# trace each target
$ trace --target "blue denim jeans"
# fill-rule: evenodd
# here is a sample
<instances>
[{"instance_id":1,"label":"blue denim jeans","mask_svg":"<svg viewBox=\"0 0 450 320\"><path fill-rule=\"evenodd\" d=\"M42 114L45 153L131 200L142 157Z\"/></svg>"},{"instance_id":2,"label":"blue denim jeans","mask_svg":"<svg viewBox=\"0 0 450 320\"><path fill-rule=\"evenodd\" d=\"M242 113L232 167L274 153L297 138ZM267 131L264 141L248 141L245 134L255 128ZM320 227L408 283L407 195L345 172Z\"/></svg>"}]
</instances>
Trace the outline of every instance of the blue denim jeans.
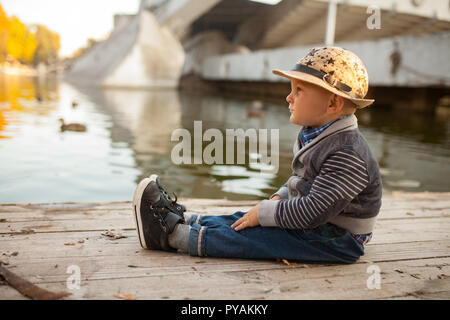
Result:
<instances>
[{"instance_id":1,"label":"blue denim jeans","mask_svg":"<svg viewBox=\"0 0 450 320\"><path fill-rule=\"evenodd\" d=\"M246 228L240 231L235 231L231 226L234 222L243 216L246 212L237 212L232 215L210 216L197 215L193 214L190 220L191 230L189 236L189 254L195 256L206 256L256 259L284 259L300 261L307 263L352 263L358 260L360 256L364 254L364 246L354 239L348 231L328 223L313 229L296 229L292 230L273 227L262 227L262 226Z\"/></svg>"}]
</instances>

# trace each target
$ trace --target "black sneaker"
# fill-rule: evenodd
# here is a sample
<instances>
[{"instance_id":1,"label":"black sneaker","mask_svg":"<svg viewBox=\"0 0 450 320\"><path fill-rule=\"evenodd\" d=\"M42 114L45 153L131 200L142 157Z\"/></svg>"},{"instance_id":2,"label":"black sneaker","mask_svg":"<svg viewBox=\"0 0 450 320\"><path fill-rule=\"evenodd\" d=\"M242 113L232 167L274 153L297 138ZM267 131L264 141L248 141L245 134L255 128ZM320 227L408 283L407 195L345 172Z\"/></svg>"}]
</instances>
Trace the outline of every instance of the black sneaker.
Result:
<instances>
[{"instance_id":1,"label":"black sneaker","mask_svg":"<svg viewBox=\"0 0 450 320\"><path fill-rule=\"evenodd\" d=\"M159 177L155 174L154 174L150 176L150 180L155 181L161 193L161 198L163 199L164 203L164 204L169 210L178 215L183 219L183 224L184 222L184 212L186 211L186 207L184 205L177 203L177 197L175 193L173 193L175 200L173 200L161 185Z\"/></svg>"},{"instance_id":2,"label":"black sneaker","mask_svg":"<svg viewBox=\"0 0 450 320\"><path fill-rule=\"evenodd\" d=\"M161 186L157 175L153 175L148 178L143 179L138 185L133 196L133 207L138 236L141 246L145 249L176 251L176 249L171 248L168 243L168 236L174 229L176 224L184 222L183 212L185 211L184 206L177 203L169 197L166 191Z\"/></svg>"}]
</instances>

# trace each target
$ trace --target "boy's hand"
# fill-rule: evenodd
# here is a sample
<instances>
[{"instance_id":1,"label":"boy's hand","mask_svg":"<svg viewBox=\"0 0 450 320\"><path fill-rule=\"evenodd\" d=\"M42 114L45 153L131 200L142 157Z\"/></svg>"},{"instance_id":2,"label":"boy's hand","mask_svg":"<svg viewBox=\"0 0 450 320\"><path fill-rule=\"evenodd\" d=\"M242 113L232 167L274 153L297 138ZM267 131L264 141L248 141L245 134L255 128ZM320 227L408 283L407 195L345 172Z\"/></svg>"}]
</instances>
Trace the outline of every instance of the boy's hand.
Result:
<instances>
[{"instance_id":1,"label":"boy's hand","mask_svg":"<svg viewBox=\"0 0 450 320\"><path fill-rule=\"evenodd\" d=\"M234 222L231 226L235 231L239 231L248 227L254 227L259 225L258 214L259 202L257 205L252 208L241 218Z\"/></svg>"},{"instance_id":2,"label":"boy's hand","mask_svg":"<svg viewBox=\"0 0 450 320\"><path fill-rule=\"evenodd\" d=\"M271 198L269 199L272 200L281 200L282 198L277 194L275 195Z\"/></svg>"}]
</instances>

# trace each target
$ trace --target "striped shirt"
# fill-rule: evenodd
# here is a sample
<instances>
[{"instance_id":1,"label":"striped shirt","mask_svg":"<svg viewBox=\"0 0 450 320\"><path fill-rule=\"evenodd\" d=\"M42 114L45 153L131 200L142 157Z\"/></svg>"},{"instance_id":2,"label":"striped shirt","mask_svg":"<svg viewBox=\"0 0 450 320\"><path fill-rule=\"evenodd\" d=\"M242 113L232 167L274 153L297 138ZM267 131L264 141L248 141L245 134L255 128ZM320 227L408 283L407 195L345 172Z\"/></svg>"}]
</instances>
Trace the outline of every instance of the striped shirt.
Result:
<instances>
[{"instance_id":1,"label":"striped shirt","mask_svg":"<svg viewBox=\"0 0 450 320\"><path fill-rule=\"evenodd\" d=\"M323 216L327 215L328 211L336 211L336 205L343 205L342 209L354 198L362 191L366 188L369 183L369 176L364 162L353 150L342 150L336 152L325 161L322 166L319 174L315 179L311 187L309 194L300 198L291 200L280 201L275 217L275 221L280 227L290 229L309 228L317 223Z\"/></svg>"}]
</instances>

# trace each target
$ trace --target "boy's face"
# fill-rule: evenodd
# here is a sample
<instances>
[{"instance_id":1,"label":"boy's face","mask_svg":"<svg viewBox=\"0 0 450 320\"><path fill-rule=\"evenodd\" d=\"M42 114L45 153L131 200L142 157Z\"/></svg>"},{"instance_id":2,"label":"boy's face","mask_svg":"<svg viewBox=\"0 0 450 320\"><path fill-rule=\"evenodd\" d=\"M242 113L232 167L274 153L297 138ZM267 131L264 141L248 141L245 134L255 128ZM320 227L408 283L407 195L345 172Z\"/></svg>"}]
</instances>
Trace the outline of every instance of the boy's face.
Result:
<instances>
[{"instance_id":1,"label":"boy's face","mask_svg":"<svg viewBox=\"0 0 450 320\"><path fill-rule=\"evenodd\" d=\"M291 92L286 98L286 100L289 104L289 109L291 113L290 120L293 123L299 125L313 127L319 127L327 123L329 116L327 111L329 106L331 93L322 88L306 82L294 79L291 79Z\"/></svg>"}]
</instances>

